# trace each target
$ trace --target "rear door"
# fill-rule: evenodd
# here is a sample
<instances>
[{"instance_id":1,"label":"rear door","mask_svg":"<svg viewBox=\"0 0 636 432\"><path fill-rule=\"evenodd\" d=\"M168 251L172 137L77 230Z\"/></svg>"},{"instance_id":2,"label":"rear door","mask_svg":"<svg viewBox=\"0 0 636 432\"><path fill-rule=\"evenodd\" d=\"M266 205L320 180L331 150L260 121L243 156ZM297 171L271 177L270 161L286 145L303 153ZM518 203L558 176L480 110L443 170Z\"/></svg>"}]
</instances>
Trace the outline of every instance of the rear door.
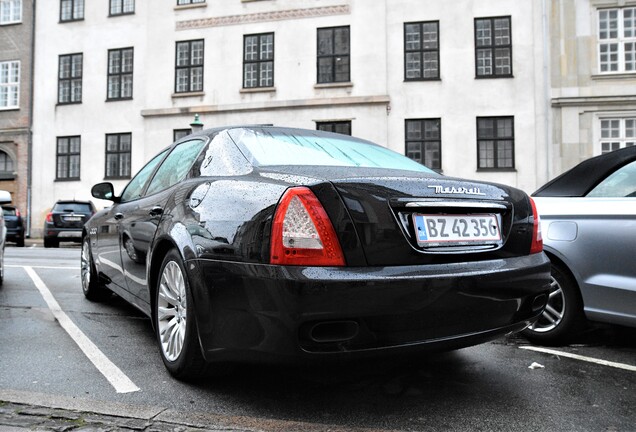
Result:
<instances>
[{"instance_id":1,"label":"rear door","mask_svg":"<svg viewBox=\"0 0 636 432\"><path fill-rule=\"evenodd\" d=\"M147 283L147 256L160 221L165 217L172 217L165 205L172 194L173 186L186 178L194 161L207 141L201 139L195 139L178 144L165 159L156 171L145 192L143 197L133 203L120 221L120 244L122 265L128 289L132 294L146 303L150 303L149 291Z\"/></svg>"}]
</instances>

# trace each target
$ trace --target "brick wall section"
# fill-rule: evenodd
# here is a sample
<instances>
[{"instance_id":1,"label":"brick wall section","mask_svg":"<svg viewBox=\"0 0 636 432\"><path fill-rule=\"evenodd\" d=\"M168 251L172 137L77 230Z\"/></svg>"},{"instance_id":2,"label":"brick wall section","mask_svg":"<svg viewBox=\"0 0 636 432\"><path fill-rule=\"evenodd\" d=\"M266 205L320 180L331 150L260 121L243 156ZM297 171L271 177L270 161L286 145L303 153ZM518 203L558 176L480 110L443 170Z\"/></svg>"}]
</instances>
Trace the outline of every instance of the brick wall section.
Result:
<instances>
[{"instance_id":1,"label":"brick wall section","mask_svg":"<svg viewBox=\"0 0 636 432\"><path fill-rule=\"evenodd\" d=\"M27 180L28 170L29 122L31 95L32 29L32 2L24 1L22 5L22 22L17 24L0 25L0 61L20 60L20 93L19 108L14 110L0 110L0 149L13 158L15 176L13 180L0 180L0 189L7 190L12 194L13 202L20 210L23 216L26 217L27 211Z\"/></svg>"}]
</instances>

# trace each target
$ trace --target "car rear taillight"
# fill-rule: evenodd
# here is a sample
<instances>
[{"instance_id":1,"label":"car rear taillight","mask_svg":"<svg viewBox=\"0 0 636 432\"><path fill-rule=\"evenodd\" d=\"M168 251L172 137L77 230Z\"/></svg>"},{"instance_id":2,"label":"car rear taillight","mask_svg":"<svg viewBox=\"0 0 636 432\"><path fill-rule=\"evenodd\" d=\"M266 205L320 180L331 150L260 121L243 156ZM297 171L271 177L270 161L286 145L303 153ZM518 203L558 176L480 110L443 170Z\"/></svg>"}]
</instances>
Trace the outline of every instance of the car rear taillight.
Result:
<instances>
[{"instance_id":1,"label":"car rear taillight","mask_svg":"<svg viewBox=\"0 0 636 432\"><path fill-rule=\"evenodd\" d=\"M533 214L533 229L532 242L530 250L530 254L542 252L543 248L542 234L541 229L540 217L537 210L534 200L529 197L531 205Z\"/></svg>"},{"instance_id":2,"label":"car rear taillight","mask_svg":"<svg viewBox=\"0 0 636 432\"><path fill-rule=\"evenodd\" d=\"M283 265L326 266L345 266L345 259L337 235L327 214L320 202L310 189L303 187L295 187L287 190L282 197L276 210L273 221L269 263Z\"/></svg>"},{"instance_id":3,"label":"car rear taillight","mask_svg":"<svg viewBox=\"0 0 636 432\"><path fill-rule=\"evenodd\" d=\"M15 211L15 215L16 217L20 217L20 212L16 207Z\"/></svg>"},{"instance_id":4,"label":"car rear taillight","mask_svg":"<svg viewBox=\"0 0 636 432\"><path fill-rule=\"evenodd\" d=\"M46 216L46 222L51 223L53 222L53 215L50 211Z\"/></svg>"}]
</instances>

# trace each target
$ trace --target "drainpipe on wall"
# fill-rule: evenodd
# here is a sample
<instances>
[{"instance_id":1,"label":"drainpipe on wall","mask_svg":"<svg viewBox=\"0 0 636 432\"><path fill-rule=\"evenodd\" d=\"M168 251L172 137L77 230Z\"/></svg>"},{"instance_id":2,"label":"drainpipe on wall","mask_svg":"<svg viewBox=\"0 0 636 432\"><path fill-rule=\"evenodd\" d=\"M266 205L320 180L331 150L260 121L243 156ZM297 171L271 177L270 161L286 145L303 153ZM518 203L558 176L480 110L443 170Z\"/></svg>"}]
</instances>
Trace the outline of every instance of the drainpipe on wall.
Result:
<instances>
[{"instance_id":1,"label":"drainpipe on wall","mask_svg":"<svg viewBox=\"0 0 636 432\"><path fill-rule=\"evenodd\" d=\"M27 169L27 209L26 232L26 237L30 238L31 233L32 209L32 160L33 138L33 134L34 90L35 51L35 39L36 17L36 0L32 0L31 46L30 85L28 130Z\"/></svg>"},{"instance_id":2,"label":"drainpipe on wall","mask_svg":"<svg viewBox=\"0 0 636 432\"><path fill-rule=\"evenodd\" d=\"M547 6L547 0L542 0L542 17L543 39L543 74L545 121L544 119L545 138L544 136L546 152L545 159L545 179L541 184L545 183L551 179L551 174L552 170L551 166L552 162L551 133L551 102L550 79L549 64L550 60L549 51L549 31L550 33Z\"/></svg>"}]
</instances>

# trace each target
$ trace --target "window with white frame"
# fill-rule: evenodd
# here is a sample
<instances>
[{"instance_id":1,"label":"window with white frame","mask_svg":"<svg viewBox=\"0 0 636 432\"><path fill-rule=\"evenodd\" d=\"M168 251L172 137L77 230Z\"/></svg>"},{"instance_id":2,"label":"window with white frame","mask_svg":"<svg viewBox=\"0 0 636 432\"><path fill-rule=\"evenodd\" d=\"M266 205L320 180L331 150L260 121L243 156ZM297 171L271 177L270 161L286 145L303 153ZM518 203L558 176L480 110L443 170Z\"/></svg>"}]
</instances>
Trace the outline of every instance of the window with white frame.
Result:
<instances>
[{"instance_id":1,"label":"window with white frame","mask_svg":"<svg viewBox=\"0 0 636 432\"><path fill-rule=\"evenodd\" d=\"M123 179L130 178L131 172L131 145L132 133L118 133L114 134L106 134L106 162L105 177L109 179Z\"/></svg>"},{"instance_id":2,"label":"window with white frame","mask_svg":"<svg viewBox=\"0 0 636 432\"><path fill-rule=\"evenodd\" d=\"M511 17L507 16L503 17L475 18L475 48L476 76L479 78L489 78L512 77L512 40Z\"/></svg>"},{"instance_id":3,"label":"window with white frame","mask_svg":"<svg viewBox=\"0 0 636 432\"><path fill-rule=\"evenodd\" d=\"M316 122L316 129L322 131L332 132L351 136L352 124L350 120L344 121L328 121Z\"/></svg>"},{"instance_id":4,"label":"window with white frame","mask_svg":"<svg viewBox=\"0 0 636 432\"><path fill-rule=\"evenodd\" d=\"M477 117L477 138L478 170L510 170L515 168L514 147L514 119L511 115L504 117Z\"/></svg>"},{"instance_id":5,"label":"window with white frame","mask_svg":"<svg viewBox=\"0 0 636 432\"><path fill-rule=\"evenodd\" d=\"M80 180L80 157L81 137L78 136L57 137L56 160L56 180Z\"/></svg>"},{"instance_id":6,"label":"window with white frame","mask_svg":"<svg viewBox=\"0 0 636 432\"><path fill-rule=\"evenodd\" d=\"M204 39L178 42L176 42L176 51L175 92L179 93L198 92L203 91L203 73L204 51Z\"/></svg>"},{"instance_id":7,"label":"window with white frame","mask_svg":"<svg viewBox=\"0 0 636 432\"><path fill-rule=\"evenodd\" d=\"M406 156L434 170L441 171L441 118L434 118L432 119L409 119L405 120L405 152Z\"/></svg>"},{"instance_id":8,"label":"window with white frame","mask_svg":"<svg viewBox=\"0 0 636 432\"><path fill-rule=\"evenodd\" d=\"M327 83L350 82L350 26L343 26L341 27L319 28L317 32L317 82L320 84Z\"/></svg>"},{"instance_id":9,"label":"window with white frame","mask_svg":"<svg viewBox=\"0 0 636 432\"><path fill-rule=\"evenodd\" d=\"M244 35L243 88L258 88L273 87L274 83L274 33L263 33L265 34Z\"/></svg>"},{"instance_id":10,"label":"window with white frame","mask_svg":"<svg viewBox=\"0 0 636 432\"><path fill-rule=\"evenodd\" d=\"M109 11L110 16L114 16L130 14L134 14L135 4L134 0L110 0L110 4Z\"/></svg>"},{"instance_id":11,"label":"window with white frame","mask_svg":"<svg viewBox=\"0 0 636 432\"><path fill-rule=\"evenodd\" d=\"M0 179L6 180L15 178L14 167L14 162L11 156L4 151L0 150Z\"/></svg>"},{"instance_id":12,"label":"window with white frame","mask_svg":"<svg viewBox=\"0 0 636 432\"><path fill-rule=\"evenodd\" d=\"M183 138L192 133L192 129L186 128L188 129L174 129L173 132L173 142L175 142Z\"/></svg>"},{"instance_id":13,"label":"window with white frame","mask_svg":"<svg viewBox=\"0 0 636 432\"><path fill-rule=\"evenodd\" d=\"M600 119L600 148L602 154L610 152L622 148L636 145L636 117L632 117L630 118L612 118Z\"/></svg>"},{"instance_id":14,"label":"window with white frame","mask_svg":"<svg viewBox=\"0 0 636 432\"><path fill-rule=\"evenodd\" d=\"M0 25L13 24L22 22L22 0L0 0Z\"/></svg>"},{"instance_id":15,"label":"window with white frame","mask_svg":"<svg viewBox=\"0 0 636 432\"><path fill-rule=\"evenodd\" d=\"M60 5L60 21L64 22L82 20L84 19L84 0L61 0Z\"/></svg>"},{"instance_id":16,"label":"window with white frame","mask_svg":"<svg viewBox=\"0 0 636 432\"><path fill-rule=\"evenodd\" d=\"M598 10L598 51L599 73L603 74L608 73L632 73L636 72L636 7L628 7L624 8L604 9Z\"/></svg>"},{"instance_id":17,"label":"window with white frame","mask_svg":"<svg viewBox=\"0 0 636 432\"><path fill-rule=\"evenodd\" d=\"M19 108L20 73L20 61L8 61L6 62L0 62L0 109L12 109Z\"/></svg>"},{"instance_id":18,"label":"window with white frame","mask_svg":"<svg viewBox=\"0 0 636 432\"><path fill-rule=\"evenodd\" d=\"M424 80L439 79L440 75L439 70L439 21L431 21L429 22L422 22L404 23L404 30L405 72L405 80Z\"/></svg>"},{"instance_id":19,"label":"window with white frame","mask_svg":"<svg viewBox=\"0 0 636 432\"><path fill-rule=\"evenodd\" d=\"M108 77L107 100L113 100L128 99L132 98L133 82L133 62L134 52L133 48L125 48L121 49L113 49L108 51Z\"/></svg>"},{"instance_id":20,"label":"window with white frame","mask_svg":"<svg viewBox=\"0 0 636 432\"><path fill-rule=\"evenodd\" d=\"M77 54L59 55L58 84L58 104L82 103L82 82L83 54L78 52Z\"/></svg>"}]
</instances>

